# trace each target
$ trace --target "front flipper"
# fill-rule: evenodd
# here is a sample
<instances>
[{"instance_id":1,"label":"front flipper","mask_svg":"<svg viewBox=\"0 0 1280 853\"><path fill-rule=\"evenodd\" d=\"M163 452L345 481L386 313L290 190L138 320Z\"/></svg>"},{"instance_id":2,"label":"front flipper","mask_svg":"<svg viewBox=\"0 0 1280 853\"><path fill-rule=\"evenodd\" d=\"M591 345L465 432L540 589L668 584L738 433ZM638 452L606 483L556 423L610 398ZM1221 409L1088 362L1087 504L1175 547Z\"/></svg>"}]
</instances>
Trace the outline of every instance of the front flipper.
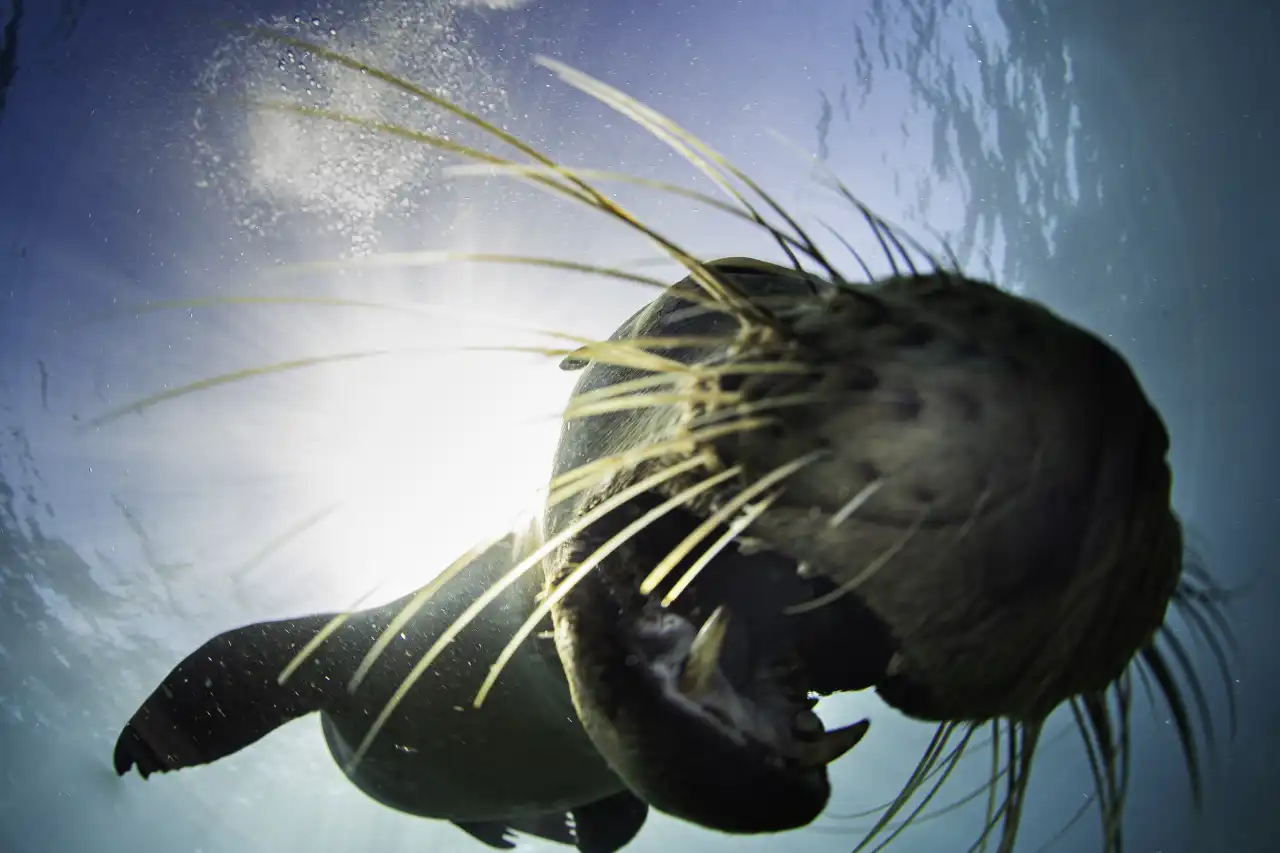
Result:
<instances>
[{"instance_id":1,"label":"front flipper","mask_svg":"<svg viewBox=\"0 0 1280 853\"><path fill-rule=\"evenodd\" d=\"M577 838L577 847L581 853L614 853L629 843L638 833L647 818L649 806L628 790L572 810Z\"/></svg>"},{"instance_id":2,"label":"front flipper","mask_svg":"<svg viewBox=\"0 0 1280 853\"><path fill-rule=\"evenodd\" d=\"M308 663L282 686L277 679L296 653L330 621L330 615L320 615L297 619L260 623L232 630L213 638L178 664L135 713L118 738L113 755L116 773L122 776L135 766L141 776L207 763L239 751L290 720L322 708L335 691L343 689L344 681L332 677L322 659Z\"/></svg>"},{"instance_id":3,"label":"front flipper","mask_svg":"<svg viewBox=\"0 0 1280 853\"><path fill-rule=\"evenodd\" d=\"M615 853L635 837L647 817L649 806L629 792L622 793L563 812L516 818L506 822L453 822L460 828L490 847L506 850L516 847L515 831L568 845L576 845L581 853Z\"/></svg>"}]
</instances>

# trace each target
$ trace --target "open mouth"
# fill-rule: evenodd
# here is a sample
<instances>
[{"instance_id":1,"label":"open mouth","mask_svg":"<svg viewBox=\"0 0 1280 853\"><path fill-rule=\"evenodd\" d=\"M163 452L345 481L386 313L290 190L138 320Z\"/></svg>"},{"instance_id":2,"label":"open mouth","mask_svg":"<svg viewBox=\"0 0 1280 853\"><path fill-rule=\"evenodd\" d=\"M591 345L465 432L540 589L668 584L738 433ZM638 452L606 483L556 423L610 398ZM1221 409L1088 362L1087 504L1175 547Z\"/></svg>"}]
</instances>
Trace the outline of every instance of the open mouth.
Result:
<instances>
[{"instance_id":1,"label":"open mouth","mask_svg":"<svg viewBox=\"0 0 1280 853\"><path fill-rule=\"evenodd\" d=\"M742 630L725 605L718 606L700 627L680 615L655 604L648 607L634 629L638 647L645 650L637 665L647 667L666 701L685 714L704 723L712 734L756 755L780 771L798 773L824 768L858 744L870 724L865 720L828 732L814 710L819 696L805 689L802 669L767 663L753 667L750 663L749 630Z\"/></svg>"},{"instance_id":2,"label":"open mouth","mask_svg":"<svg viewBox=\"0 0 1280 853\"><path fill-rule=\"evenodd\" d=\"M830 792L826 766L851 750L870 728L867 720L827 731L814 709L820 695L871 686L882 676L894 650L887 629L853 598L797 615L787 609L825 592L824 580L803 577L795 561L754 541L730 544L707 562L693 583L665 607L661 601L681 571L647 595L639 592L641 576L670 552L700 521L694 513L676 510L643 530L566 599L567 617L556 633L583 722L598 748L630 788L656 808L715 830L738 833L785 831L809 823L824 809ZM662 498L648 495L628 506L623 515L639 514ZM607 531L588 533L577 545L589 550Z\"/></svg>"}]
</instances>

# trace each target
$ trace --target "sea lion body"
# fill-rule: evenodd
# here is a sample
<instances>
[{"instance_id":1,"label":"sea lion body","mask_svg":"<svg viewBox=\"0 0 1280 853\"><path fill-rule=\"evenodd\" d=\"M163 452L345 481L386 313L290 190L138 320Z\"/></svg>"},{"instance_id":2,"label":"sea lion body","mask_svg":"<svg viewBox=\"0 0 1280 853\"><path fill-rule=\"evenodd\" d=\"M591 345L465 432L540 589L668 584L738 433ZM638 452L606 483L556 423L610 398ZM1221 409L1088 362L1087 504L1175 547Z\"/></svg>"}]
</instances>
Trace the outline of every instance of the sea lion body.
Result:
<instances>
[{"instance_id":1,"label":"sea lion body","mask_svg":"<svg viewBox=\"0 0 1280 853\"><path fill-rule=\"evenodd\" d=\"M217 636L180 663L131 719L117 742L114 765L121 775L135 765L143 775L212 761L241 749L291 719L318 711L329 751L354 785L380 803L412 815L451 821L491 846L510 847L513 828L594 851L614 850L637 832L647 811L610 770L586 736L575 715L562 669L545 641L524 644L480 709L472 701L492 661L531 609L532 598L541 585L536 573L511 587L449 645L388 718L357 763L351 761L373 723L435 640L473 600L509 569L522 537L510 534L444 585L406 622L354 691L347 688L367 652L414 596L354 613L316 649L282 686L277 678L297 653L331 621L332 613L251 625Z\"/></svg>"},{"instance_id":2,"label":"sea lion body","mask_svg":"<svg viewBox=\"0 0 1280 853\"><path fill-rule=\"evenodd\" d=\"M526 613L530 583L511 590L443 652L425 679L414 686L417 696L394 713L357 766L346 771L356 785L383 804L411 813L454 820L489 820L511 814L512 804L529 813L567 810L623 789L578 726L557 660L536 642L522 646L508 671L480 708L473 708L474 697L490 665ZM341 692L321 713L326 740L338 764L345 766L369 729L372 717L390 699L428 647L482 590L515 562L507 539L482 559L490 572L466 571L455 593L448 583L404 629L405 641L395 643L370 673L370 679L353 693ZM360 629L369 637L408 603L401 600L378 609L376 618L363 617Z\"/></svg>"}]
</instances>

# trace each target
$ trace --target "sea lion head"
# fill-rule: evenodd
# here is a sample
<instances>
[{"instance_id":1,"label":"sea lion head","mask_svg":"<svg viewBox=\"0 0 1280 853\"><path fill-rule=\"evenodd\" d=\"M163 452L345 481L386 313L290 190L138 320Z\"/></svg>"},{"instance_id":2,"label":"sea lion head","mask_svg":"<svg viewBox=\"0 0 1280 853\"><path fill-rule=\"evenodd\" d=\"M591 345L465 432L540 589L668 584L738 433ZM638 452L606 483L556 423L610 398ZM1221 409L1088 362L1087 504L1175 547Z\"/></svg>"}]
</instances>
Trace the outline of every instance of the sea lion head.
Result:
<instances>
[{"instance_id":1,"label":"sea lion head","mask_svg":"<svg viewBox=\"0 0 1280 853\"><path fill-rule=\"evenodd\" d=\"M566 415L556 470L562 476L596 460L644 456L547 516L549 532L597 514L560 554L547 589L571 586L558 603L556 636L582 721L598 747L629 786L658 808L728 832L774 831L809 822L830 795L824 766L857 743L867 723L824 734L812 711L812 695L874 687L889 704L915 718L953 723L1007 720L1034 728L1063 701L1105 696L1140 652L1148 654L1183 571L1182 533L1170 503L1169 441L1163 423L1122 357L1101 340L1035 303L943 267L856 284L738 257L704 265L711 288L687 278L631 319L611 339L614 350L585 350L564 364L584 371Z\"/></svg>"}]
</instances>

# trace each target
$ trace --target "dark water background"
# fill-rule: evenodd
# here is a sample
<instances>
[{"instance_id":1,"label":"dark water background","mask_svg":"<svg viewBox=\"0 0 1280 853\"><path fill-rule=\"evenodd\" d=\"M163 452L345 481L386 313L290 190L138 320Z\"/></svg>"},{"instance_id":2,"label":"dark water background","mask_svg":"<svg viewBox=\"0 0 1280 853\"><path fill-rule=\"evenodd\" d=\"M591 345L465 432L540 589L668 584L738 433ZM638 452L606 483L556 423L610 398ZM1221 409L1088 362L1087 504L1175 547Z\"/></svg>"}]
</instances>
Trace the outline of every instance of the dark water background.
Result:
<instances>
[{"instance_id":1,"label":"dark water background","mask_svg":"<svg viewBox=\"0 0 1280 853\"><path fill-rule=\"evenodd\" d=\"M1140 728L1127 834L1128 850L1170 853L1272 851L1280 826L1280 701L1275 688L1280 530L1276 331L1280 316L1279 266L1280 12L1272 4L1081 0L1071 3L995 2L965 40L943 51L936 9L964 10L959 1L946 4L850 4L847 13L746 3L543 3L466 20L472 51L520 97L526 56L537 49L589 69L673 113L723 91L745 100L774 64L808 74L790 90L761 90L754 117L789 108L808 122L804 145L839 167L842 141L898 124L875 94L890 91L889 108L932 117L910 141L932 151L925 166L873 191L870 201L907 220L928 206L930 188L960 173L967 188L948 237L973 258L1002 236L996 271L1108 338L1129 357L1172 430L1177 505L1220 581L1250 586L1231 613L1245 656L1238 673L1240 732L1208 769L1206 810L1193 814L1174 738L1162 719ZM124 301L203 292L218 270L254 268L233 237L191 238L238 201L187 190L174 200L174 175L209 152L192 149L192 85L225 35L212 21L294 14L285 5L124 3L107 0L2 0L0 9L0 502L0 852L472 849L461 834L381 811L336 777L313 729L292 733L291 753L268 746L195 778L118 781L108 768L109 747L122 720L168 666L210 631L271 613L278 601L244 613L182 585L184 574L200 570L198 553L152 546L154 531L121 500L109 524L128 533L103 544L82 482L116 495L110 461L49 436L94 402L58 388L98 388L99 410L137 393L126 374L98 377L99 364L185 364L168 343L117 336L112 353L75 345L72 318ZM1089 789L1078 755L1061 747L1040 766L1024 851L1052 837ZM729 842L662 825L648 828L635 849L661 844L847 850L850 836L838 822L781 839ZM948 816L899 841L902 850L959 850L971 824ZM1088 815L1053 849L1097 850L1096 817ZM463 202L443 188L419 227L443 226ZM368 235L348 227L311 244L315 256ZM1004 27L1008 47L993 52L983 27ZM709 112L688 122L713 139L716 121ZM163 500L163 488L133 482L140 499ZM1070 178L1060 162L1070 134L1076 165ZM397 239L408 246L423 232L402 228ZM1031 99L1017 81L1036 83L1043 97ZM575 107L551 98L545 115ZM593 141L570 138L567 145L592 151ZM255 218L258 240L272 222Z\"/></svg>"}]
</instances>

